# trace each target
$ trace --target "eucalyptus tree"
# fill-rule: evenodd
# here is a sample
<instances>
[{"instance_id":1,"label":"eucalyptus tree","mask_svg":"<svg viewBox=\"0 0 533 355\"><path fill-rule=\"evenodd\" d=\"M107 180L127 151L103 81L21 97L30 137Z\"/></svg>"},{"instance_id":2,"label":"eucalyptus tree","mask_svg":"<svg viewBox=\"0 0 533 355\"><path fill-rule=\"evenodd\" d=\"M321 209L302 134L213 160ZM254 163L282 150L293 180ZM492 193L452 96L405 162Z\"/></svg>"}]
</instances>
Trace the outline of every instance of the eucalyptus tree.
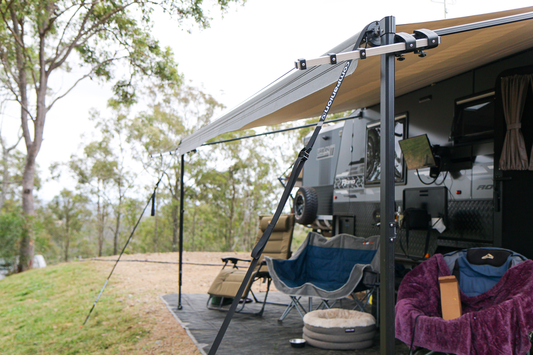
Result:
<instances>
[{"instance_id":1,"label":"eucalyptus tree","mask_svg":"<svg viewBox=\"0 0 533 355\"><path fill-rule=\"evenodd\" d=\"M155 10L160 9L174 17L181 26L187 21L198 23L202 27L207 27L210 21L205 8L216 5L225 10L230 2L237 2L241 0L215 0L206 4L201 0L6 0L0 2L0 59L3 71L1 76L2 84L11 91L13 97L20 106L20 118L26 151L25 166L22 181L22 206L26 219L27 233L23 233L20 243L20 259L19 270L28 270L33 253L31 226L31 217L35 212L33 192L36 160L41 147L47 114L57 101L67 96L78 83L86 78L97 79L112 83L116 100L133 103L136 99L136 88L141 77L179 85L181 79L170 48L162 48L152 36L150 30ZM63 90L50 86L52 75L61 72L69 72L74 66L79 66L83 73L73 78L73 86Z\"/></svg>"},{"instance_id":2,"label":"eucalyptus tree","mask_svg":"<svg viewBox=\"0 0 533 355\"><path fill-rule=\"evenodd\" d=\"M136 167L131 157L132 149L130 144L128 135L130 122L128 109L120 105L112 105L113 111L113 117L107 117L95 111L92 116L92 120L96 123L96 127L99 133L99 137L91 144L96 144L103 140L108 142L107 148L112 153L105 158L113 169L111 183L112 192L107 197L111 202L111 206L113 210L114 218L113 226L111 228L113 232L113 255L118 254L119 248L119 239L122 229L122 222L127 194L134 186L137 175L134 171Z\"/></svg>"},{"instance_id":3,"label":"eucalyptus tree","mask_svg":"<svg viewBox=\"0 0 533 355\"><path fill-rule=\"evenodd\" d=\"M100 140L91 142L84 146L83 151L80 156L72 155L67 165L76 178L80 189L84 190L87 195L92 196L96 199L97 250L98 257L103 255L103 248L106 237L106 231L109 224L109 219L112 207L112 196L113 184L117 176L117 161L114 159L109 137L105 137Z\"/></svg>"},{"instance_id":4,"label":"eucalyptus tree","mask_svg":"<svg viewBox=\"0 0 533 355\"><path fill-rule=\"evenodd\" d=\"M73 192L67 189L64 189L47 205L56 218L56 221L60 231L60 243L63 250L63 258L66 263L69 259L69 252L71 244L84 225L86 219L90 214L89 210L86 207L88 200L86 197L81 194Z\"/></svg>"},{"instance_id":5,"label":"eucalyptus tree","mask_svg":"<svg viewBox=\"0 0 533 355\"><path fill-rule=\"evenodd\" d=\"M164 173L163 185L170 198L170 211L172 223L172 251L176 251L178 246L179 214L180 193L179 188L180 184L181 168L179 157L175 155L165 154L175 150L182 138L204 125L209 123L215 112L224 107L208 94L199 89L186 84L178 88L169 88L162 90L153 86L147 95L152 103L147 111L141 112L133 121L130 127L130 138L137 143L136 156L138 160L143 163L145 169L156 178ZM193 166L188 161L186 170ZM165 155L154 154L164 152ZM192 156L193 162L196 157Z\"/></svg>"}]
</instances>

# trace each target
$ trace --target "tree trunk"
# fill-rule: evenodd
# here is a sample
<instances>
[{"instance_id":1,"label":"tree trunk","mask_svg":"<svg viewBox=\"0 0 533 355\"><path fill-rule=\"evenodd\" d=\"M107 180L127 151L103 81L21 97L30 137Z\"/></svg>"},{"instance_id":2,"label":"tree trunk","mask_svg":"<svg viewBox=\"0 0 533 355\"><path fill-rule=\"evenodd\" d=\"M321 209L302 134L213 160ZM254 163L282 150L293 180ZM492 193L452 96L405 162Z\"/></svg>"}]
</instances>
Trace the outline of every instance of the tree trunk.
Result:
<instances>
[{"instance_id":1,"label":"tree trunk","mask_svg":"<svg viewBox=\"0 0 533 355\"><path fill-rule=\"evenodd\" d=\"M113 254L116 255L118 254L118 240L120 228L121 216L121 211L122 199L123 199L121 190L119 188L119 203L117 207L116 217L116 221L114 235L114 239Z\"/></svg>"},{"instance_id":2,"label":"tree trunk","mask_svg":"<svg viewBox=\"0 0 533 355\"><path fill-rule=\"evenodd\" d=\"M65 239L65 250L64 261L67 262L68 262L69 253L70 237L70 227L69 229L70 219L67 211L65 226L66 232Z\"/></svg>"},{"instance_id":3,"label":"tree trunk","mask_svg":"<svg viewBox=\"0 0 533 355\"><path fill-rule=\"evenodd\" d=\"M192 250L194 253L195 249L195 238L197 222L196 221L197 213L197 209L195 206L193 216L192 230L191 232L192 244Z\"/></svg>"},{"instance_id":4,"label":"tree trunk","mask_svg":"<svg viewBox=\"0 0 533 355\"><path fill-rule=\"evenodd\" d=\"M154 232L153 245L153 249L154 253L157 253L158 234L158 219L157 212L154 217L155 218L154 222Z\"/></svg>"},{"instance_id":5,"label":"tree trunk","mask_svg":"<svg viewBox=\"0 0 533 355\"><path fill-rule=\"evenodd\" d=\"M35 155L30 153L31 151L27 153L26 162L23 174L22 187L22 209L25 220L24 224L22 237L20 243L20 249L18 271L20 272L28 270L32 267L32 261L34 253L34 246L33 241L34 237L33 230L33 218L35 214L33 192L35 172Z\"/></svg>"},{"instance_id":6,"label":"tree trunk","mask_svg":"<svg viewBox=\"0 0 533 355\"><path fill-rule=\"evenodd\" d=\"M26 60L19 45L16 48L18 79L18 87L20 95L21 113L21 124L26 146L27 152L22 181L22 205L23 213L25 218L24 231L21 239L18 271L21 272L31 268L34 251L33 238L34 240L33 223L33 217L35 213L33 192L35 176L36 159L42 143L45 120L47 112L46 101L46 97L48 74L45 69L46 67L44 50L46 45L43 33L39 33L40 38L39 47L39 82L36 88L36 116L33 122L33 139L32 141L29 126L27 109L29 108L28 101L27 87ZM15 34L19 39L20 43L23 43L24 39L19 32L19 27L14 10L10 10Z\"/></svg>"},{"instance_id":7,"label":"tree trunk","mask_svg":"<svg viewBox=\"0 0 533 355\"><path fill-rule=\"evenodd\" d=\"M103 206L101 202L100 193L100 191L98 191L97 204L97 215L99 220L98 227L98 257L101 257L102 255L104 239L105 224L105 205Z\"/></svg>"},{"instance_id":8,"label":"tree trunk","mask_svg":"<svg viewBox=\"0 0 533 355\"><path fill-rule=\"evenodd\" d=\"M229 250L233 250L234 244L234 237L233 233L234 233L233 227L235 215L236 193L235 178L233 170L230 170L231 184L232 189L231 192L232 193L231 200L229 220L228 237L228 243L227 247Z\"/></svg>"},{"instance_id":9,"label":"tree trunk","mask_svg":"<svg viewBox=\"0 0 533 355\"><path fill-rule=\"evenodd\" d=\"M22 186L23 190L22 197L22 204L24 217L25 221L20 242L20 248L18 270L20 272L30 269L33 257L32 224L32 217L34 213L33 197L32 193L34 176L35 162L35 157L31 154L33 151L33 143L30 134L28 123L28 114L25 109L28 105L26 63L20 46L16 46L16 55L18 78L18 85L21 109L21 124L28 154L26 160L23 175L23 181ZM14 10L11 10L11 18L13 25L14 35L21 41L23 41L16 15Z\"/></svg>"},{"instance_id":10,"label":"tree trunk","mask_svg":"<svg viewBox=\"0 0 533 355\"><path fill-rule=\"evenodd\" d=\"M178 213L179 211L179 207L178 200L174 199L172 208L171 212L172 222L172 251L175 252L177 251L179 242L178 238L179 236L179 217Z\"/></svg>"}]
</instances>

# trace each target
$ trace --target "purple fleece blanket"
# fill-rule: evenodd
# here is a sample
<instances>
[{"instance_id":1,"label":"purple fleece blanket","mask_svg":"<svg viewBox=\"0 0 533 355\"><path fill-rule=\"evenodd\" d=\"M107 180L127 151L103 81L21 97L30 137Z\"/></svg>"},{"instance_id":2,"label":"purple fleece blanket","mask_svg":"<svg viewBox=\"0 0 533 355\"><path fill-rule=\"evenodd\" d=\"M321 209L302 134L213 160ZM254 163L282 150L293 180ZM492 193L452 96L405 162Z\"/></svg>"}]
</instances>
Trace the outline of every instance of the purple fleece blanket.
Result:
<instances>
[{"instance_id":1,"label":"purple fleece blanket","mask_svg":"<svg viewBox=\"0 0 533 355\"><path fill-rule=\"evenodd\" d=\"M457 354L475 354L479 355L496 354L526 354L531 345L528 336L533 329L533 260L527 260L509 269L495 286L488 291L476 297L468 297L461 292L463 315L457 319L446 321L442 319L438 276L449 276L451 273L441 254L437 254L415 268L405 276L400 286L397 299L395 324L397 337L409 346L415 333L413 345L436 351Z\"/></svg>"}]
</instances>

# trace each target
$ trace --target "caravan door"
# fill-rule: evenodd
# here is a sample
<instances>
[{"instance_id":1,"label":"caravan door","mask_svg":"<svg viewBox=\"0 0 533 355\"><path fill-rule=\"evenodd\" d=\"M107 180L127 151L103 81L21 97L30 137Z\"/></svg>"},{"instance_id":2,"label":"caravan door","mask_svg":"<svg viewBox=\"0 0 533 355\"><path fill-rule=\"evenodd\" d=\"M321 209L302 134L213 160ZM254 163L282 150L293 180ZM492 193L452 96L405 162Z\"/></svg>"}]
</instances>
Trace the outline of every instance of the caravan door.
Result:
<instances>
[{"instance_id":1,"label":"caravan door","mask_svg":"<svg viewBox=\"0 0 533 355\"><path fill-rule=\"evenodd\" d=\"M496 96L494 146L495 155L494 168L494 229L495 245L518 252L529 258L533 258L533 236L531 230L533 218L533 165L531 161L533 141L533 95L532 90L533 78L528 76L533 74L533 67L526 67L507 71L500 74L496 83ZM505 121L505 109L511 116L515 111L522 121L510 128L516 131L508 134L509 128ZM506 136L511 135L515 137L521 134L523 138L523 145L513 141L517 138L508 138L505 144ZM507 92L506 99L502 99L502 92ZM504 149L513 149L510 153L505 154ZM524 110L519 115L521 102Z\"/></svg>"}]
</instances>

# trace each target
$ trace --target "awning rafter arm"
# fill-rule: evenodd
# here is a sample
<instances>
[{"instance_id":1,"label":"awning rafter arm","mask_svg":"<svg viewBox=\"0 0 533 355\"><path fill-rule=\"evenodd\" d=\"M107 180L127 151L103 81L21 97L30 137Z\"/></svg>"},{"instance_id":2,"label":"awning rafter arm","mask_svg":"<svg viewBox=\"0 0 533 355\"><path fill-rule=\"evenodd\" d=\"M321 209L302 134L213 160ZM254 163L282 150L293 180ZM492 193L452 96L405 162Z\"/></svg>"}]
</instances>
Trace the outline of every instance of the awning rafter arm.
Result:
<instances>
[{"instance_id":1,"label":"awning rafter arm","mask_svg":"<svg viewBox=\"0 0 533 355\"><path fill-rule=\"evenodd\" d=\"M304 70L316 66L328 64L335 64L344 61L358 59L364 59L369 57L392 53L403 53L418 50L434 48L440 44L440 37L433 31L426 29L416 30L414 35L410 35L406 33L398 33L396 38L399 42L394 44L375 47L357 49L353 51L337 53L312 59L298 59L295 63L296 69Z\"/></svg>"}]
</instances>

